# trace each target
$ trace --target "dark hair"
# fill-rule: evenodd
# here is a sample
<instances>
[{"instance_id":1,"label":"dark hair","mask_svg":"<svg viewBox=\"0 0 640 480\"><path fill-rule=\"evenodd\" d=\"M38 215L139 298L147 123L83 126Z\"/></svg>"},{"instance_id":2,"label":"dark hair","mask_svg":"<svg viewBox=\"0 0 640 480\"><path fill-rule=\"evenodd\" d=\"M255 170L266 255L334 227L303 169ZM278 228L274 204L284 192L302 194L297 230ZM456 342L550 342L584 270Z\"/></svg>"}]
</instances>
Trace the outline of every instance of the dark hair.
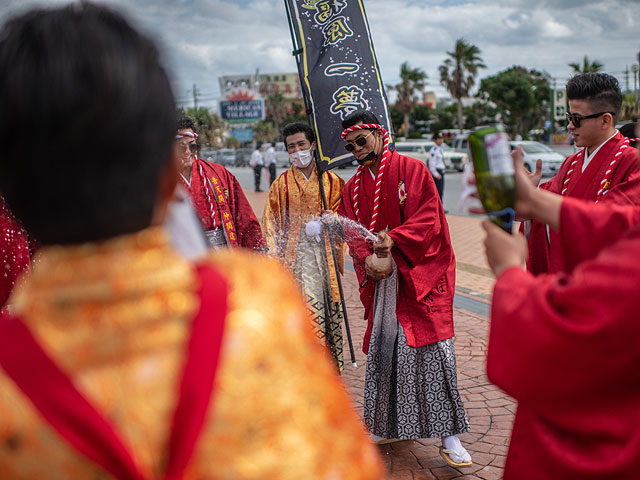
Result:
<instances>
[{"instance_id":1,"label":"dark hair","mask_svg":"<svg viewBox=\"0 0 640 480\"><path fill-rule=\"evenodd\" d=\"M168 78L159 58L159 52L151 41L134 30L124 17L110 9L88 3L82 3L54 9L36 9L9 20L0 32L0 189L13 212L35 238L44 244L71 244L103 239L140 230L150 226L161 172L170 166L171 150L176 124L176 109Z\"/></svg>"},{"instance_id":2,"label":"dark hair","mask_svg":"<svg viewBox=\"0 0 640 480\"><path fill-rule=\"evenodd\" d=\"M297 133L304 133L309 143L313 143L315 140L315 135L313 131L309 125L305 123L300 122L297 122L286 125L282 130L282 138L286 145L286 138Z\"/></svg>"},{"instance_id":3,"label":"dark hair","mask_svg":"<svg viewBox=\"0 0 640 480\"><path fill-rule=\"evenodd\" d=\"M637 122L631 122L625 124L621 126L619 130L622 135L628 138L634 139L637 138L638 132L637 134L637 129L640 124ZM632 147L636 146L637 142L633 141L628 144Z\"/></svg>"},{"instance_id":4,"label":"dark hair","mask_svg":"<svg viewBox=\"0 0 640 480\"><path fill-rule=\"evenodd\" d=\"M614 120L620 110L622 102L622 96L618 80L614 77L605 73L586 73L582 74L578 74L571 78L566 85L567 96L569 100L586 100L596 112L614 112Z\"/></svg>"},{"instance_id":5,"label":"dark hair","mask_svg":"<svg viewBox=\"0 0 640 480\"><path fill-rule=\"evenodd\" d=\"M342 121L342 125L343 129L345 129L361 123L364 124L378 124L380 123L377 118L374 114L368 111L364 110L356 110L350 114Z\"/></svg>"},{"instance_id":6,"label":"dark hair","mask_svg":"<svg viewBox=\"0 0 640 480\"><path fill-rule=\"evenodd\" d=\"M194 120L188 116L180 115L177 120L176 132L177 131L188 129L191 129L195 134L198 131Z\"/></svg>"}]
</instances>

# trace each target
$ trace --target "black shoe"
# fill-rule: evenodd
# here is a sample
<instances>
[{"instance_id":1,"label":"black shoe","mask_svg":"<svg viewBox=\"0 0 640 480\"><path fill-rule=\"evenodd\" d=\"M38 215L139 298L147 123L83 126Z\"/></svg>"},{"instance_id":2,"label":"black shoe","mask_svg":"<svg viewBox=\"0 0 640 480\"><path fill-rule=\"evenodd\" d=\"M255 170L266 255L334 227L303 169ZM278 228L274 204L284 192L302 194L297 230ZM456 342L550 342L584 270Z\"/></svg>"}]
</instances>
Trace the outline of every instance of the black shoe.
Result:
<instances>
[{"instance_id":1,"label":"black shoe","mask_svg":"<svg viewBox=\"0 0 640 480\"><path fill-rule=\"evenodd\" d=\"M263 192L263 190L261 189L256 189L255 192Z\"/></svg>"}]
</instances>

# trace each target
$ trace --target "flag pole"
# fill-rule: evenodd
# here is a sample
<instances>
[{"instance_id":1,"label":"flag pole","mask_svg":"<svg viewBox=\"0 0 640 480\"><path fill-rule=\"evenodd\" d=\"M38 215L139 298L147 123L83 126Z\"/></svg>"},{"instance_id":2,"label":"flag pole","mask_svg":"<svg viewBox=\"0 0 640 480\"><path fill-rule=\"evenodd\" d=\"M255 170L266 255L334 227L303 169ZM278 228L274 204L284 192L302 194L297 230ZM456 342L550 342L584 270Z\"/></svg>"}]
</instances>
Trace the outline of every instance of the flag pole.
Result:
<instances>
[{"instance_id":1,"label":"flag pole","mask_svg":"<svg viewBox=\"0 0 640 480\"><path fill-rule=\"evenodd\" d=\"M340 296L341 304L350 354L352 366L357 367L351 334L341 276L337 259L336 248L334 243L333 226L327 223L326 227L337 281ZM313 126L316 133L318 130L313 119L311 105L307 95L308 93L303 84L304 79L300 77L299 56L303 51L299 46L293 28L293 19L288 2L284 0L288 21L292 43L294 49L292 53L296 60L305 109L309 121ZM329 210L322 178L323 172L320 168L320 161L317 147L314 151L314 158L322 201L323 211Z\"/></svg>"}]
</instances>

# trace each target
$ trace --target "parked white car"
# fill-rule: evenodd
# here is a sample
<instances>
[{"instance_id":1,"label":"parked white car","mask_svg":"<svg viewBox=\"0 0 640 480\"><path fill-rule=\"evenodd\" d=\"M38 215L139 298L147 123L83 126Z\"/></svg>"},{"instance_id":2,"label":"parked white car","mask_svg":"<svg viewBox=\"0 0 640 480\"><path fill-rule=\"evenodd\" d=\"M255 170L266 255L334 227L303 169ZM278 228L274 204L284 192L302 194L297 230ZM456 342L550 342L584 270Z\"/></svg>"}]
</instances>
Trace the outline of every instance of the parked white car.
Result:
<instances>
[{"instance_id":1,"label":"parked white car","mask_svg":"<svg viewBox=\"0 0 640 480\"><path fill-rule=\"evenodd\" d=\"M236 154L235 149L221 149L217 151L215 158L215 162L221 165L226 166L232 166L235 164Z\"/></svg>"},{"instance_id":2,"label":"parked white car","mask_svg":"<svg viewBox=\"0 0 640 480\"><path fill-rule=\"evenodd\" d=\"M418 140L408 140L394 143L395 149L401 154L415 158L422 161L427 164L429 157L429 151L436 144L432 141ZM454 169L462 171L467 161L467 154L453 151L447 144L443 143L442 147L446 169Z\"/></svg>"},{"instance_id":3,"label":"parked white car","mask_svg":"<svg viewBox=\"0 0 640 480\"><path fill-rule=\"evenodd\" d=\"M530 171L535 171L535 166L538 159L542 159L542 175L546 177L554 176L558 171L565 159L563 155L554 151L542 143L534 141L510 141L512 149L521 146L524 153L524 163L526 168Z\"/></svg>"}]
</instances>

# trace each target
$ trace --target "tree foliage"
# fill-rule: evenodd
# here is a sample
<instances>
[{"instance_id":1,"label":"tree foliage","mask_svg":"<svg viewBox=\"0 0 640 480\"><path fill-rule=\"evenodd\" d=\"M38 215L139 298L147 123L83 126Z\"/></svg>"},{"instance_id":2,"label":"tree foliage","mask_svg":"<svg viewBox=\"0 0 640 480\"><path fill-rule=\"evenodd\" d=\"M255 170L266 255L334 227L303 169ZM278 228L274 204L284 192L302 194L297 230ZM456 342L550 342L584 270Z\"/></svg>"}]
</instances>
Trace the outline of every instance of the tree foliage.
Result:
<instances>
[{"instance_id":1,"label":"tree foliage","mask_svg":"<svg viewBox=\"0 0 640 480\"><path fill-rule=\"evenodd\" d=\"M524 137L531 128L540 127L549 110L549 103L551 95L550 78L548 74L524 68L519 66L513 66L508 69L497 74L480 80L479 96L496 104L501 115L503 121L511 133L521 133Z\"/></svg>"},{"instance_id":2,"label":"tree foliage","mask_svg":"<svg viewBox=\"0 0 640 480\"><path fill-rule=\"evenodd\" d=\"M629 93L624 95L621 107L620 116L619 120L626 120L637 121L640 117L640 101L636 99L634 93Z\"/></svg>"},{"instance_id":3,"label":"tree foliage","mask_svg":"<svg viewBox=\"0 0 640 480\"><path fill-rule=\"evenodd\" d=\"M453 52L447 52L448 57L439 68L441 84L446 88L457 102L458 129L463 129L463 119L462 98L468 97L469 93L475 82L479 69L486 68L480 56L481 50L476 46L466 42L465 38L461 38L456 41Z\"/></svg>"},{"instance_id":4,"label":"tree foliage","mask_svg":"<svg viewBox=\"0 0 640 480\"><path fill-rule=\"evenodd\" d=\"M573 73L577 74L590 73L596 73L601 72L604 66L602 63L596 60L590 61L586 54L583 59L582 65L579 63L571 63L567 64L571 67Z\"/></svg>"},{"instance_id":5,"label":"tree foliage","mask_svg":"<svg viewBox=\"0 0 640 480\"><path fill-rule=\"evenodd\" d=\"M284 119L288 116L291 105L288 105L282 93L276 92L272 92L265 98L266 119L272 123L275 132L279 132L283 124Z\"/></svg>"},{"instance_id":6,"label":"tree foliage","mask_svg":"<svg viewBox=\"0 0 640 480\"><path fill-rule=\"evenodd\" d=\"M268 142L274 141L277 135L277 132L272 122L268 121L258 121L253 128L254 134L254 139L260 144Z\"/></svg>"},{"instance_id":7,"label":"tree foliage","mask_svg":"<svg viewBox=\"0 0 640 480\"><path fill-rule=\"evenodd\" d=\"M397 99L395 103L395 109L403 115L403 134L408 137L410 128L410 116L417 104L419 100L417 96L417 92L423 92L426 85L427 74L421 68L411 68L407 62L403 62L400 68L400 83L394 86L388 85L387 88L397 92Z\"/></svg>"},{"instance_id":8,"label":"tree foliage","mask_svg":"<svg viewBox=\"0 0 640 480\"><path fill-rule=\"evenodd\" d=\"M224 122L217 114L213 113L205 107L200 107L197 109L191 107L185 110L181 108L177 110L178 115L185 115L193 119L197 126L199 133L199 141L202 145L217 148L221 146L223 142L225 129Z\"/></svg>"}]
</instances>

